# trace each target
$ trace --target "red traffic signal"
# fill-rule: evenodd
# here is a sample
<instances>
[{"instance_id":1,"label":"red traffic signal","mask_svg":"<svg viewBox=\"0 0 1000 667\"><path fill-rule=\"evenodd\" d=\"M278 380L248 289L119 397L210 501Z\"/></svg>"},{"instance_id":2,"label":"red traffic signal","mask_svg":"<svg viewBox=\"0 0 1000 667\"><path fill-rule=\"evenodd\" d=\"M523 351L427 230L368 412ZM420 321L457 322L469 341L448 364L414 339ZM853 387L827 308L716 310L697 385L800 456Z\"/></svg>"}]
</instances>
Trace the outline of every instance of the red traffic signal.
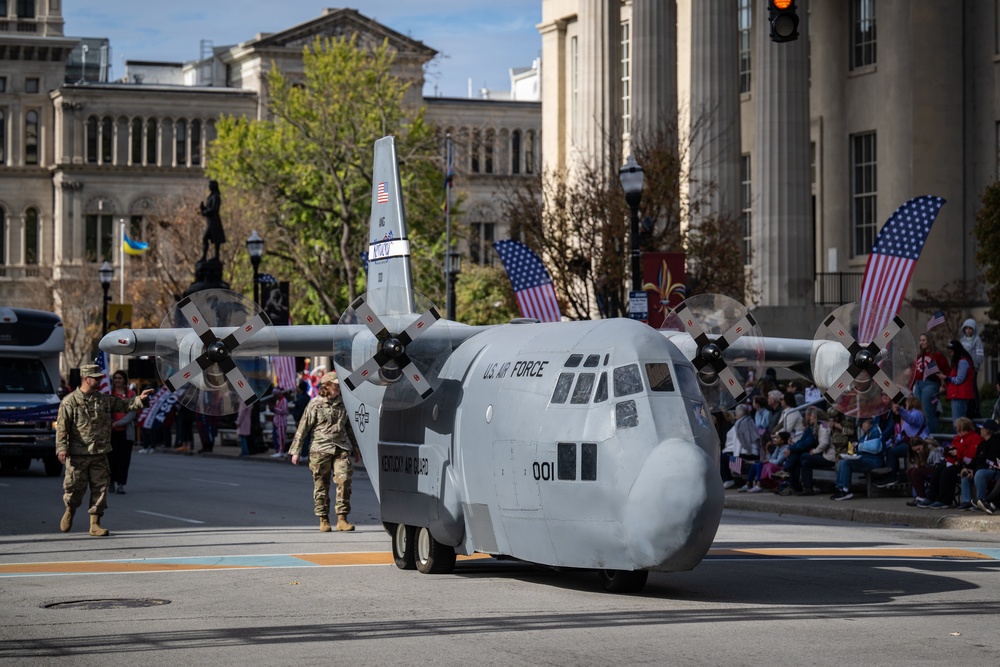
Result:
<instances>
[{"instance_id":1,"label":"red traffic signal","mask_svg":"<svg viewBox=\"0 0 1000 667\"><path fill-rule=\"evenodd\" d=\"M798 38L799 34L797 29L799 22L795 0L768 0L768 19L770 26L770 40L779 43L793 41Z\"/></svg>"}]
</instances>

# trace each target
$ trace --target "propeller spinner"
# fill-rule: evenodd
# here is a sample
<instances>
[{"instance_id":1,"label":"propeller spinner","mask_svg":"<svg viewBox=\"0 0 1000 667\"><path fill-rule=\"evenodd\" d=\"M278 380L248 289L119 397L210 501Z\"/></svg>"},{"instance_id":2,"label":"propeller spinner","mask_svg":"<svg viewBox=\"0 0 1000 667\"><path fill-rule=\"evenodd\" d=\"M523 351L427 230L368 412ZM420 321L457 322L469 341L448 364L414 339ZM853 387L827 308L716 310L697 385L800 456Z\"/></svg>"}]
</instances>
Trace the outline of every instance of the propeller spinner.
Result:
<instances>
[{"instance_id":1,"label":"propeller spinner","mask_svg":"<svg viewBox=\"0 0 1000 667\"><path fill-rule=\"evenodd\" d=\"M240 404L250 405L258 400L270 387L272 372L270 358L263 351L277 349L276 339L266 315L256 304L236 292L212 289L194 293L178 302L164 320L156 345L157 369L167 388L174 392L178 403L200 414L223 415L237 412Z\"/></svg>"}]
</instances>

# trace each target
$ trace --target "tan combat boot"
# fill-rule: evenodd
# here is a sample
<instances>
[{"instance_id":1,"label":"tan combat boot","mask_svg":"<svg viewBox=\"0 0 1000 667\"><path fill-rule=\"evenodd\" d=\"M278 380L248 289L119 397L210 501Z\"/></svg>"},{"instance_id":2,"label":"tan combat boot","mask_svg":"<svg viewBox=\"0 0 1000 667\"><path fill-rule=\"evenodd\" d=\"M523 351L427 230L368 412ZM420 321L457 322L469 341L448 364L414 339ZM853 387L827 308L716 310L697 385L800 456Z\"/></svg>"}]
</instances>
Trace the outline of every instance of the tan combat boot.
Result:
<instances>
[{"instance_id":1,"label":"tan combat boot","mask_svg":"<svg viewBox=\"0 0 1000 667\"><path fill-rule=\"evenodd\" d=\"M338 520L336 526L336 531L355 531L355 526L347 521L347 514L338 514Z\"/></svg>"},{"instance_id":2,"label":"tan combat boot","mask_svg":"<svg viewBox=\"0 0 1000 667\"><path fill-rule=\"evenodd\" d=\"M90 515L90 536L109 536L109 531L100 525L100 516L96 515Z\"/></svg>"},{"instance_id":3,"label":"tan combat boot","mask_svg":"<svg viewBox=\"0 0 1000 667\"><path fill-rule=\"evenodd\" d=\"M331 532L331 525L327 516L320 516L320 526L319 528L320 532Z\"/></svg>"},{"instance_id":4,"label":"tan combat boot","mask_svg":"<svg viewBox=\"0 0 1000 667\"><path fill-rule=\"evenodd\" d=\"M71 530L73 518L74 518L75 510L67 507L62 518L60 522L60 528L61 532L68 532Z\"/></svg>"}]
</instances>

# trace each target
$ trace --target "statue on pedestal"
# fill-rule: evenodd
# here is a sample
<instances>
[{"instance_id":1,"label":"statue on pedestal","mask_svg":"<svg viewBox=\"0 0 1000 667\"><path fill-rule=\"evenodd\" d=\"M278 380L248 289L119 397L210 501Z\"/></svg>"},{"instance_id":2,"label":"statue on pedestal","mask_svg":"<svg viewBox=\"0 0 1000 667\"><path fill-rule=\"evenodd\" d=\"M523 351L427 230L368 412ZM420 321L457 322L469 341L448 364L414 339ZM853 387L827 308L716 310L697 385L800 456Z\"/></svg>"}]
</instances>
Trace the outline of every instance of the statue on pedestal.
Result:
<instances>
[{"instance_id":1,"label":"statue on pedestal","mask_svg":"<svg viewBox=\"0 0 1000 667\"><path fill-rule=\"evenodd\" d=\"M200 211L206 220L206 226L203 236L203 250L200 262L204 262L206 259L209 240L214 243L215 249L214 259L219 260L220 245L226 241L220 213L221 199L218 182L213 180L209 182L209 197L200 204Z\"/></svg>"}]
</instances>

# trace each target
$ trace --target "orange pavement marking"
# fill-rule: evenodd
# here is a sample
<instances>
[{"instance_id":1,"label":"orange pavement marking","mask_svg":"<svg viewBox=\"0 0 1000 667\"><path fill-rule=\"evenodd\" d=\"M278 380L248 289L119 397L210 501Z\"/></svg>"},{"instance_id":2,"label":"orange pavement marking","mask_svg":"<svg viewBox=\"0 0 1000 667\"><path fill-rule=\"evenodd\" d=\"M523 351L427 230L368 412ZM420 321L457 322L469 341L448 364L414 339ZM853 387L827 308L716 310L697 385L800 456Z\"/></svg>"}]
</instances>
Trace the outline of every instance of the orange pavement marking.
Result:
<instances>
[{"instance_id":1,"label":"orange pavement marking","mask_svg":"<svg viewBox=\"0 0 1000 667\"><path fill-rule=\"evenodd\" d=\"M291 556L317 565L327 566L350 565L360 565L393 564L394 560L391 553L381 552L356 552L350 553L308 554L295 554ZM487 559L492 557L486 554L474 554L470 556L458 555L457 560Z\"/></svg>"},{"instance_id":2,"label":"orange pavement marking","mask_svg":"<svg viewBox=\"0 0 1000 667\"><path fill-rule=\"evenodd\" d=\"M854 548L834 549L812 548L790 548L786 549L778 548L748 548L744 549L713 549L708 552L710 556L741 555L786 556L808 556L857 557L861 556L876 557L933 558L959 558L992 560L990 556L962 549L934 548L915 549L869 548Z\"/></svg>"}]
</instances>

